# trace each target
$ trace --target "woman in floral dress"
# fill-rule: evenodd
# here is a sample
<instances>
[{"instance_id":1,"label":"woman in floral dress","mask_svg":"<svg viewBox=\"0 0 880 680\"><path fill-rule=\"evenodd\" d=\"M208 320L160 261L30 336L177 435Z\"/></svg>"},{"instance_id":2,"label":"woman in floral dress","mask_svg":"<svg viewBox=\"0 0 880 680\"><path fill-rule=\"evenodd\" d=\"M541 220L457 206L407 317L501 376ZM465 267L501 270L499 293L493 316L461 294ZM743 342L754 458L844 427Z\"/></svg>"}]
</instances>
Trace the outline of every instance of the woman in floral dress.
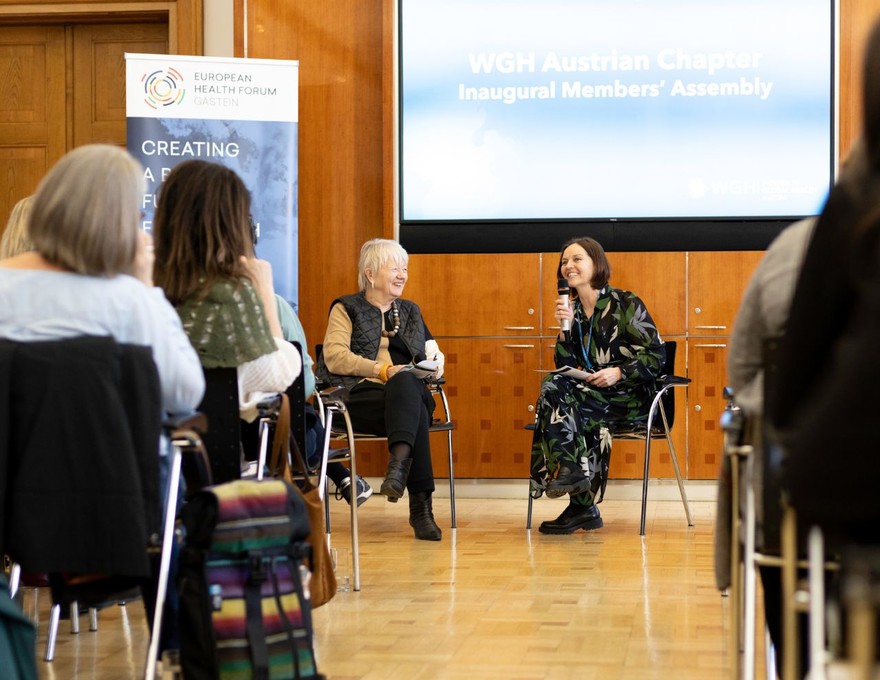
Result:
<instances>
[{"instance_id":1,"label":"woman in floral dress","mask_svg":"<svg viewBox=\"0 0 880 680\"><path fill-rule=\"evenodd\" d=\"M654 394L654 383L665 363L665 348L654 323L643 302L633 293L611 287L609 281L611 269L603 248L592 238L571 239L562 249L557 277L566 281L570 290L570 300L557 300L555 315L561 326L569 326L571 331L560 331L555 348L556 368L571 367L585 371L584 378L556 373L550 374L543 383L537 405L531 464L531 493L535 499L546 493L549 497L570 496L570 503L557 519L543 522L538 531L549 534L569 534L579 529L592 530L604 526L596 504L600 502L607 476L611 446L610 423L645 420Z\"/></svg>"}]
</instances>

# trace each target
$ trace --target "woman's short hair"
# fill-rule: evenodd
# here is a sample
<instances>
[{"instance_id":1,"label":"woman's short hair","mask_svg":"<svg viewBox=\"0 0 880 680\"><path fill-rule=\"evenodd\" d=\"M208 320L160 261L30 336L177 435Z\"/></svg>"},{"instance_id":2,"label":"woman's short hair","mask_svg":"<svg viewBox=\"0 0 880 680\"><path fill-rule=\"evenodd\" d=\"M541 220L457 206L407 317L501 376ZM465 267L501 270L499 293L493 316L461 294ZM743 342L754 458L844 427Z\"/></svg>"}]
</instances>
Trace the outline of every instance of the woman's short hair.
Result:
<instances>
[{"instance_id":1,"label":"woman's short hair","mask_svg":"<svg viewBox=\"0 0 880 680\"><path fill-rule=\"evenodd\" d=\"M591 286L595 289L600 289L609 283L611 272L611 267L604 250L600 244L594 239L589 237L577 237L570 240L564 244L560 252L560 258L557 270L557 278L563 278L561 269L562 263L562 254L571 245L577 244L583 247L592 262L594 272L591 281Z\"/></svg>"},{"instance_id":2,"label":"woman's short hair","mask_svg":"<svg viewBox=\"0 0 880 680\"><path fill-rule=\"evenodd\" d=\"M144 170L140 163L122 148L105 144L92 144L76 148L65 155L52 167L40 183L34 195L28 225L29 235L35 249L50 263L78 273L96 276L108 276L131 272L138 246L138 231L145 185Z\"/></svg>"},{"instance_id":3,"label":"woman's short hair","mask_svg":"<svg viewBox=\"0 0 880 680\"><path fill-rule=\"evenodd\" d=\"M373 274L389 262L405 267L408 263L408 253L397 241L377 238L364 243L361 249L359 263L358 283L361 291L365 291L371 285L365 271L370 270Z\"/></svg>"},{"instance_id":4,"label":"woman's short hair","mask_svg":"<svg viewBox=\"0 0 880 680\"><path fill-rule=\"evenodd\" d=\"M219 280L242 279L248 275L240 258L255 255L250 215L251 195L244 182L234 170L220 164L201 160L187 160L174 167L161 187L153 223L153 232L156 262L154 282L163 289L171 303L177 305L191 298L205 296Z\"/></svg>"},{"instance_id":5,"label":"woman's short hair","mask_svg":"<svg viewBox=\"0 0 880 680\"><path fill-rule=\"evenodd\" d=\"M29 233L27 224L33 197L28 196L19 200L14 206L12 210L0 243L0 261L34 249Z\"/></svg>"}]
</instances>

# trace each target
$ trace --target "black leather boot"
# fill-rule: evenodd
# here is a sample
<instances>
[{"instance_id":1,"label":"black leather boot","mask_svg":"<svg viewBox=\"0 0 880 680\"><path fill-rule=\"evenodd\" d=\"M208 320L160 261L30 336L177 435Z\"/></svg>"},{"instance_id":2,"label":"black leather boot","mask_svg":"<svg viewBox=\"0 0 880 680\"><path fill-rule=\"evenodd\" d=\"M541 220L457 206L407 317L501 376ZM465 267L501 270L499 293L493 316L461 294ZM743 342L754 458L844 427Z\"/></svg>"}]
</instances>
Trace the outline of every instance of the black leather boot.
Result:
<instances>
[{"instance_id":1,"label":"black leather boot","mask_svg":"<svg viewBox=\"0 0 880 680\"><path fill-rule=\"evenodd\" d=\"M401 460L391 456L386 472L386 476L380 487L380 494L385 495L390 502L395 502L402 497L405 490L408 477L412 463L412 459L408 458Z\"/></svg>"},{"instance_id":2,"label":"black leather boot","mask_svg":"<svg viewBox=\"0 0 880 680\"><path fill-rule=\"evenodd\" d=\"M426 540L437 541L441 540L441 531L434 519L432 509L432 496L431 492L411 493L409 497L410 517L409 521L414 530L415 537L420 540Z\"/></svg>"},{"instance_id":3,"label":"black leather boot","mask_svg":"<svg viewBox=\"0 0 880 680\"><path fill-rule=\"evenodd\" d=\"M591 485L590 481L580 467L573 464L566 463L562 463L556 478L552 480L547 484L546 493L548 497L559 497L566 494L578 494L583 493L589 490Z\"/></svg>"},{"instance_id":4,"label":"black leather boot","mask_svg":"<svg viewBox=\"0 0 880 680\"><path fill-rule=\"evenodd\" d=\"M539 527L540 534L570 534L582 528L587 531L602 528L603 522L598 509L595 504L588 506L581 506L571 502L557 519L543 522Z\"/></svg>"}]
</instances>

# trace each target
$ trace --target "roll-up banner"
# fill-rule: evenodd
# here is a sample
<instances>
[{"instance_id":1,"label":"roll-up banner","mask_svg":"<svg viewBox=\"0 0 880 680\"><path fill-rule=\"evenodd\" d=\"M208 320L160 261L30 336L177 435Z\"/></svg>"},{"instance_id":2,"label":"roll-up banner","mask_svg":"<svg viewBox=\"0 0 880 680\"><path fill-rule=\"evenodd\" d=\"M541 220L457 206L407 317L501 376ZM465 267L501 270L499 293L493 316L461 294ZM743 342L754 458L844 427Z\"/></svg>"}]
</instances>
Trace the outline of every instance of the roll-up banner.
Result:
<instances>
[{"instance_id":1,"label":"roll-up banner","mask_svg":"<svg viewBox=\"0 0 880 680\"><path fill-rule=\"evenodd\" d=\"M144 165L147 188L143 200L143 228L150 232L161 183L177 163L194 158L223 164L237 172L251 191L253 217L258 229L257 255L272 264L276 292L295 306L298 298L298 204L297 199L298 61L139 54L126 54L126 78L127 150Z\"/></svg>"}]
</instances>

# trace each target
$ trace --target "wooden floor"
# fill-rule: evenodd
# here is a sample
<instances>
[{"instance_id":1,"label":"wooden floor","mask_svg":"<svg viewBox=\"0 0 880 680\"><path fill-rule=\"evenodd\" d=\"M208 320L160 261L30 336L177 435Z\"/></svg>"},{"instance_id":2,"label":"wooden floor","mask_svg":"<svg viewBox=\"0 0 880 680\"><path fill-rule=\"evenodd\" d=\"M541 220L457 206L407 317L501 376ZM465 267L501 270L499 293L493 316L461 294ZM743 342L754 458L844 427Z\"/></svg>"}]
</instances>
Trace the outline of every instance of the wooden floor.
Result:
<instances>
[{"instance_id":1,"label":"wooden floor","mask_svg":"<svg viewBox=\"0 0 880 680\"><path fill-rule=\"evenodd\" d=\"M449 501L437 497L434 511L444 533L441 543L415 541L407 522L406 501L395 505L373 497L360 509L362 591L342 593L314 613L318 668L332 680L369 679L577 678L581 680L630 680L651 679L702 680L729 677L727 600L714 587L712 540L715 502L692 502L696 526L688 528L680 502L650 501L646 537L638 536L639 502L607 499L601 506L605 528L566 536L544 536L537 532L537 524L560 513L565 501L543 499L535 503L535 527L530 534L524 529L526 500L458 498L458 530L449 530ZM40 678L112 680L141 677L148 635L140 601L100 611L99 632L71 635L63 621L54 663L39 662ZM333 544L345 548L348 538L347 506L339 501L333 508ZM44 647L47 597L44 592L38 645Z\"/></svg>"}]
</instances>

